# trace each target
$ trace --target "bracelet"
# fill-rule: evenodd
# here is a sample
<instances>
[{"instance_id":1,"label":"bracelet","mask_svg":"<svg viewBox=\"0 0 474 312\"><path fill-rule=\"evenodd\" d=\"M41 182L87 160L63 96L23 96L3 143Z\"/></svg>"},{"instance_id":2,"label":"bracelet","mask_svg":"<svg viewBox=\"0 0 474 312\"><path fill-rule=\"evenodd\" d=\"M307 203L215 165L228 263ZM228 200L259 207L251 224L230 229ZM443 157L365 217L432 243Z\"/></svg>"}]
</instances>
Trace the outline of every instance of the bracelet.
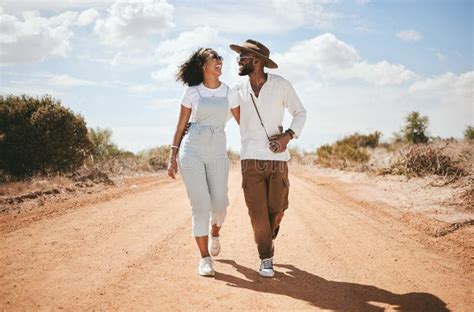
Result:
<instances>
[{"instance_id":1,"label":"bracelet","mask_svg":"<svg viewBox=\"0 0 474 312\"><path fill-rule=\"evenodd\" d=\"M172 145L170 148L173 149L173 148L179 150L179 146Z\"/></svg>"}]
</instances>

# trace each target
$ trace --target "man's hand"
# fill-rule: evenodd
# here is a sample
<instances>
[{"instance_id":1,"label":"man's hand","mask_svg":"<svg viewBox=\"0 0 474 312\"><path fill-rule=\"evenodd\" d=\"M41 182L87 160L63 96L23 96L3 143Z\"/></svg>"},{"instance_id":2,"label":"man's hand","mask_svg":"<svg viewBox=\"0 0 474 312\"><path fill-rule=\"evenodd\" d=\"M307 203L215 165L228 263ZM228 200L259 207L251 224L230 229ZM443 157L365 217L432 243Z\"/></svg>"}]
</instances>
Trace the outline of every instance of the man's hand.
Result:
<instances>
[{"instance_id":1,"label":"man's hand","mask_svg":"<svg viewBox=\"0 0 474 312\"><path fill-rule=\"evenodd\" d=\"M290 134L286 133L282 133L284 134L277 134L271 137L270 138L271 141L275 141L275 145L277 146L277 149L274 150L275 153L279 153L284 152L287 148L287 146L291 138Z\"/></svg>"}]
</instances>

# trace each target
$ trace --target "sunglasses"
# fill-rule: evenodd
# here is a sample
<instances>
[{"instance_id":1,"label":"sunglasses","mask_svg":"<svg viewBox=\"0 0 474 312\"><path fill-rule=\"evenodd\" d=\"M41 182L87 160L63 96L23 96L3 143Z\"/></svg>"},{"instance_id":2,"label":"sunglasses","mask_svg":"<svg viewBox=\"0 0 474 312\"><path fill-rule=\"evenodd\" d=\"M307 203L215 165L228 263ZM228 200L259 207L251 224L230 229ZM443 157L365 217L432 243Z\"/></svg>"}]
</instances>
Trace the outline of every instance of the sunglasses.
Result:
<instances>
[{"instance_id":1,"label":"sunglasses","mask_svg":"<svg viewBox=\"0 0 474 312\"><path fill-rule=\"evenodd\" d=\"M249 56L242 56L238 55L237 57L236 55L236 61L239 62L244 59L252 59L255 57Z\"/></svg>"},{"instance_id":2,"label":"sunglasses","mask_svg":"<svg viewBox=\"0 0 474 312\"><path fill-rule=\"evenodd\" d=\"M223 61L224 59L223 57L217 54L215 54L211 55L208 59L208 60L211 59L215 59L219 61Z\"/></svg>"}]
</instances>

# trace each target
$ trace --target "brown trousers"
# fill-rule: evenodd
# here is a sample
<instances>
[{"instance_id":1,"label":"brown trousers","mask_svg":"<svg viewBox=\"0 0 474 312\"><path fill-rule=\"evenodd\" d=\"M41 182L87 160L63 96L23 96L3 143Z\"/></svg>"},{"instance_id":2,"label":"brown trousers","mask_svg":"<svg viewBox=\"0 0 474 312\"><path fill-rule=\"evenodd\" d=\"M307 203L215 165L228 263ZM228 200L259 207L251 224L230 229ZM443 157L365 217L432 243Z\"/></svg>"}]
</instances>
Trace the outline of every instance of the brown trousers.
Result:
<instances>
[{"instance_id":1,"label":"brown trousers","mask_svg":"<svg viewBox=\"0 0 474 312\"><path fill-rule=\"evenodd\" d=\"M272 236L275 217L281 212L288 208L289 183L288 176L288 167L286 161L257 160L251 159L241 160L242 172L242 186L244 193L245 199L254 233L254 237L257 244L260 259L264 259L273 257L274 251Z\"/></svg>"}]
</instances>

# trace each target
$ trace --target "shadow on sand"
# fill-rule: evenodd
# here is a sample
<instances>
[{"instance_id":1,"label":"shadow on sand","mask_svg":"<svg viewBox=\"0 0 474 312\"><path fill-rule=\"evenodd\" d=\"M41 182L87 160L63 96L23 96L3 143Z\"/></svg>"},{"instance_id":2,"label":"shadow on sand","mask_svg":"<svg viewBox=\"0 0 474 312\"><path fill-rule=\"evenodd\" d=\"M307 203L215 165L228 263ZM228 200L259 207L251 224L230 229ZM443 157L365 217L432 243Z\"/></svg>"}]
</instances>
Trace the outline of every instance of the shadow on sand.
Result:
<instances>
[{"instance_id":1,"label":"shadow on sand","mask_svg":"<svg viewBox=\"0 0 474 312\"><path fill-rule=\"evenodd\" d=\"M278 264L274 265L276 269L283 268L288 272L276 272L273 280L260 277L256 271L238 264L233 260L216 260L215 261L234 266L240 274L244 275L246 279L217 272L214 279L226 282L228 286L243 288L255 291L288 296L299 300L303 300L318 308L323 309L341 311L384 311L384 308L371 304L371 302L388 304L397 311L449 311L444 302L434 295L427 293L418 293L396 294L373 286L342 282L330 281L305 271L299 269L292 265Z\"/></svg>"}]
</instances>

